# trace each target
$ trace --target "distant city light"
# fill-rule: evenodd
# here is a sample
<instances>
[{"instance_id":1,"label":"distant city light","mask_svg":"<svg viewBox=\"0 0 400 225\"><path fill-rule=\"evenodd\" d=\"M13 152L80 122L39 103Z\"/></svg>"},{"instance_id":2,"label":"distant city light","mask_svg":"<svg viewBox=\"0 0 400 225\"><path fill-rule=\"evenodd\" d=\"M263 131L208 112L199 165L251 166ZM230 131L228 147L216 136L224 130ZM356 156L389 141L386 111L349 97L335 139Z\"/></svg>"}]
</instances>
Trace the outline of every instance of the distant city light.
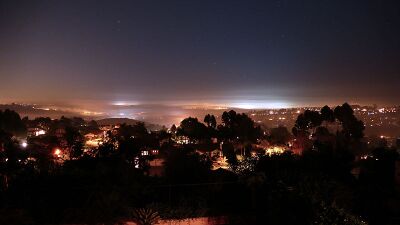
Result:
<instances>
[{"instance_id":1,"label":"distant city light","mask_svg":"<svg viewBox=\"0 0 400 225\"><path fill-rule=\"evenodd\" d=\"M37 108L37 109L46 111L50 111L52 109L48 108Z\"/></svg>"},{"instance_id":2,"label":"distant city light","mask_svg":"<svg viewBox=\"0 0 400 225\"><path fill-rule=\"evenodd\" d=\"M128 105L126 103L122 102L116 102L112 104L118 106L123 106Z\"/></svg>"},{"instance_id":3,"label":"distant city light","mask_svg":"<svg viewBox=\"0 0 400 225\"><path fill-rule=\"evenodd\" d=\"M96 112L88 111L83 111L82 114L85 115L101 115L104 113L100 112Z\"/></svg>"},{"instance_id":4,"label":"distant city light","mask_svg":"<svg viewBox=\"0 0 400 225\"><path fill-rule=\"evenodd\" d=\"M269 108L273 109L278 108L286 108L290 107L290 104L285 102L273 102L255 101L248 101L250 102L246 102L232 103L231 106L233 107L245 109L265 109Z\"/></svg>"},{"instance_id":5,"label":"distant city light","mask_svg":"<svg viewBox=\"0 0 400 225\"><path fill-rule=\"evenodd\" d=\"M138 103L139 102L125 101L117 101L110 104L113 104L111 105L118 106L124 106L137 105Z\"/></svg>"}]
</instances>

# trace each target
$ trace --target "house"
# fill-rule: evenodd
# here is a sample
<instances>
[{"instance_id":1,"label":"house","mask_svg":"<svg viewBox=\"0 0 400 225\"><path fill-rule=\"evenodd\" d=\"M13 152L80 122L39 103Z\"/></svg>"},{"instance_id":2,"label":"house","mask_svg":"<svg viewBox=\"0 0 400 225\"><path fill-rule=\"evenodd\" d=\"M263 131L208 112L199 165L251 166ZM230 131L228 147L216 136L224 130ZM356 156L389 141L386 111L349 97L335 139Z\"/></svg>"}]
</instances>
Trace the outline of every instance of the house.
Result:
<instances>
[{"instance_id":1,"label":"house","mask_svg":"<svg viewBox=\"0 0 400 225\"><path fill-rule=\"evenodd\" d=\"M59 138L63 138L64 137L66 133L66 129L62 127L58 128L55 130L55 136Z\"/></svg>"},{"instance_id":2,"label":"house","mask_svg":"<svg viewBox=\"0 0 400 225\"><path fill-rule=\"evenodd\" d=\"M30 137L36 137L41 135L45 135L46 133L46 131L45 130L38 127L31 127L27 129L27 136Z\"/></svg>"},{"instance_id":3,"label":"house","mask_svg":"<svg viewBox=\"0 0 400 225\"><path fill-rule=\"evenodd\" d=\"M84 135L85 141L85 145L89 147L97 147L101 144L103 143L104 136L104 132L100 130L101 131L96 132L92 132Z\"/></svg>"},{"instance_id":4,"label":"house","mask_svg":"<svg viewBox=\"0 0 400 225\"><path fill-rule=\"evenodd\" d=\"M190 139L186 136L176 136L175 140L174 141L179 144L188 144L190 143Z\"/></svg>"}]
</instances>

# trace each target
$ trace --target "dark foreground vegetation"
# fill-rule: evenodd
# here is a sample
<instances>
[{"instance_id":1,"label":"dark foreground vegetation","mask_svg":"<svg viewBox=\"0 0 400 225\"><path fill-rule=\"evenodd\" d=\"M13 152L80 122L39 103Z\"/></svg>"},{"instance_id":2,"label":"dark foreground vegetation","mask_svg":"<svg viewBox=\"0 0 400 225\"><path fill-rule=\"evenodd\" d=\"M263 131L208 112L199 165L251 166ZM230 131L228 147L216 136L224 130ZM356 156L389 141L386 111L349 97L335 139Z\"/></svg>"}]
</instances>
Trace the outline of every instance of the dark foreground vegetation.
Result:
<instances>
[{"instance_id":1,"label":"dark foreground vegetation","mask_svg":"<svg viewBox=\"0 0 400 225\"><path fill-rule=\"evenodd\" d=\"M377 148L369 149L363 142L363 123L355 118L350 107L346 104L332 110L325 106L321 112L307 111L299 116L291 136L283 127L266 133L245 115L231 111L223 114L219 126L213 115L207 115L203 124L194 118L185 119L179 127L173 127L168 131L148 132L143 124L132 126L123 125L115 132L109 132L98 147L85 150L82 138L82 133L99 129L95 123L74 119L49 120L43 117L35 120L22 119L13 111L0 112L0 224L120 224L131 219L144 224L151 224L162 218L185 218L205 216L226 216L226 224L269 224L273 225L288 224L305 225L314 224L323 225L400 224L400 192L395 180L397 152L383 145ZM266 154L255 146L264 140L277 144L284 144L293 139L303 150L300 155L288 150L280 154ZM156 176L149 175L151 157L140 153L143 148L158 149L164 160L163 174ZM21 136L32 123L45 127L48 132L40 141L28 137L28 146L23 148L16 137ZM212 169L213 160L210 155L199 152L199 148L212 149L219 145L229 164L229 169ZM53 151L57 146L64 146L69 155L68 159L62 159ZM188 137L187 144L178 144L175 140L180 136ZM57 137L59 127L65 127L65 133ZM142 220L143 214L150 215L148 221ZM218 143L211 142L214 137Z\"/></svg>"}]
</instances>

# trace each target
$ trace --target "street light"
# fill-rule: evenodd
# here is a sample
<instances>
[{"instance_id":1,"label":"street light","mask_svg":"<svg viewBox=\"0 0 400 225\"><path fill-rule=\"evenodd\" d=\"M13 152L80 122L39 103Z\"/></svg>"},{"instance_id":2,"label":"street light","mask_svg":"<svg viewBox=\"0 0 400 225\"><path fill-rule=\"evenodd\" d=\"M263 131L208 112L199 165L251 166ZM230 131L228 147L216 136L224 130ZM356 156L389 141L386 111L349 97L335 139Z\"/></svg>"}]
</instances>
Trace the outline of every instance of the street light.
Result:
<instances>
[{"instance_id":1,"label":"street light","mask_svg":"<svg viewBox=\"0 0 400 225\"><path fill-rule=\"evenodd\" d=\"M26 148L28 146L27 141L26 143L25 141L21 143L21 147L24 148Z\"/></svg>"},{"instance_id":2,"label":"street light","mask_svg":"<svg viewBox=\"0 0 400 225\"><path fill-rule=\"evenodd\" d=\"M54 154L55 156L60 157L61 155L61 150L57 148L56 150L55 148Z\"/></svg>"}]
</instances>

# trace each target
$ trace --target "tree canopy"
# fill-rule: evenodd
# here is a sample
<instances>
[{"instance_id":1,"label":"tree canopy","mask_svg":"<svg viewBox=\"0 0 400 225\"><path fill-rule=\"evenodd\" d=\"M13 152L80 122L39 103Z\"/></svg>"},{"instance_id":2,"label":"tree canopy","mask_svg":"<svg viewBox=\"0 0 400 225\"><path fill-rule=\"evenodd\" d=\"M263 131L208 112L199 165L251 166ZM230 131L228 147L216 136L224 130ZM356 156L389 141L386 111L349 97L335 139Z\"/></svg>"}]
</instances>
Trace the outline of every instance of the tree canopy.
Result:
<instances>
[{"instance_id":1,"label":"tree canopy","mask_svg":"<svg viewBox=\"0 0 400 225\"><path fill-rule=\"evenodd\" d=\"M20 136L26 136L26 127L22 120L21 119L20 115L14 111L7 109L3 111L0 110L0 130L2 130L13 135Z\"/></svg>"}]
</instances>

